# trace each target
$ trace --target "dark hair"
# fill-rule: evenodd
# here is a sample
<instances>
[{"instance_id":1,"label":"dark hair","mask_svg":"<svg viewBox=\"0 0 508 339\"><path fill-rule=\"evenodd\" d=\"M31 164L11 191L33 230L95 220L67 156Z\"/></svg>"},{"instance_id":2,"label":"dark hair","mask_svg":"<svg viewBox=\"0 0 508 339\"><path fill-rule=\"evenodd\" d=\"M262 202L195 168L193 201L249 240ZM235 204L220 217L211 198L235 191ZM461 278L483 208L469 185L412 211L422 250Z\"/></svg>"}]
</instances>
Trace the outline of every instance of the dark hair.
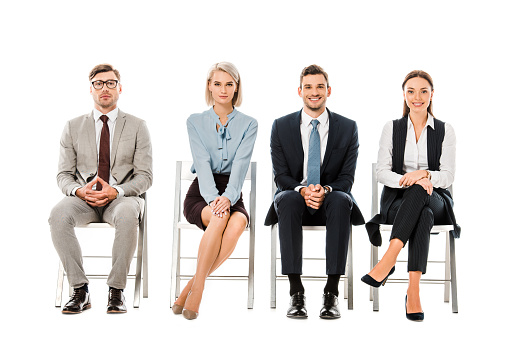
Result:
<instances>
[{"instance_id":1,"label":"dark hair","mask_svg":"<svg viewBox=\"0 0 508 339\"><path fill-rule=\"evenodd\" d=\"M430 85L432 91L434 90L433 81L431 77L427 72L420 70L415 70L406 75L406 76L402 84L402 89L404 90L405 85L407 81L413 78L418 77L427 80ZM407 105L407 104L404 99L403 106L403 117L407 116L409 114L410 110L410 109ZM427 111L430 115L434 117L432 110L432 100L427 108Z\"/></svg>"},{"instance_id":2,"label":"dark hair","mask_svg":"<svg viewBox=\"0 0 508 339\"><path fill-rule=\"evenodd\" d=\"M117 77L118 81L120 81L120 74L118 70L114 69L112 65L108 64L99 64L92 69L89 74L89 79L90 81L99 73L113 71L116 77Z\"/></svg>"},{"instance_id":3,"label":"dark hair","mask_svg":"<svg viewBox=\"0 0 508 339\"><path fill-rule=\"evenodd\" d=\"M323 68L317 65L313 64L313 65L308 66L303 69L300 76L300 89L302 86L303 77L309 75L314 75L321 74L323 75L325 79L327 84L327 88L329 87L328 76L328 75L324 70Z\"/></svg>"}]
</instances>

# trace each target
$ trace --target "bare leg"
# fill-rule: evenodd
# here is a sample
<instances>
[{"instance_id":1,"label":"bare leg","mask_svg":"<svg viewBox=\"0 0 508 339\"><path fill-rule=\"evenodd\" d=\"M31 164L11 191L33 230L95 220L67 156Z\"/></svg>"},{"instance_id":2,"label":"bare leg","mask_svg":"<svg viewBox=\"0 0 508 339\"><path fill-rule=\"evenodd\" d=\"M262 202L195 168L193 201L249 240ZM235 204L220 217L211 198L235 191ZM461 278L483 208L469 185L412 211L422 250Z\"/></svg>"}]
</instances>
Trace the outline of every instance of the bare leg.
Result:
<instances>
[{"instance_id":1,"label":"bare leg","mask_svg":"<svg viewBox=\"0 0 508 339\"><path fill-rule=\"evenodd\" d=\"M202 214L202 218L205 225L209 222L200 244L196 274L189 282L180 295L176 303L179 305L185 305L186 309L197 312L199 308L204 287L205 279L214 271L230 256L234 249L240 236L243 232L247 223L246 217L240 213L234 213L231 217L219 218L212 215L209 207L204 208Z\"/></svg>"},{"instance_id":2,"label":"bare leg","mask_svg":"<svg viewBox=\"0 0 508 339\"><path fill-rule=\"evenodd\" d=\"M373 279L379 282L383 280L388 274L392 268L395 264L398 256L400 252L404 245L402 241L394 237L390 242L389 247L384 255L380 261L375 266L369 274Z\"/></svg>"},{"instance_id":3,"label":"bare leg","mask_svg":"<svg viewBox=\"0 0 508 339\"><path fill-rule=\"evenodd\" d=\"M420 280L423 272L417 271L409 271L409 283L407 293L407 313L418 313L422 312L422 307L420 301L419 290Z\"/></svg>"}]
</instances>

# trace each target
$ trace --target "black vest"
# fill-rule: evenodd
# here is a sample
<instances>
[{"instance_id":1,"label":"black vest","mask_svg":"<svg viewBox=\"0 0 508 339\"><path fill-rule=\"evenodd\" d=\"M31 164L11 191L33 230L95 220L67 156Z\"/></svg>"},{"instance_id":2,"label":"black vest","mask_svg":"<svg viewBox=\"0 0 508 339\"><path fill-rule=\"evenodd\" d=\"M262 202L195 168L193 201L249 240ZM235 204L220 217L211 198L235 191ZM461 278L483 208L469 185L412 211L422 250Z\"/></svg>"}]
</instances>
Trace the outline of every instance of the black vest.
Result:
<instances>
[{"instance_id":1,"label":"black vest","mask_svg":"<svg viewBox=\"0 0 508 339\"><path fill-rule=\"evenodd\" d=\"M430 171L439 171L440 165L440 159L442 152L442 144L445 133L445 123L437 119L434 119L434 129L429 126L427 128L427 160ZM392 155L392 171L402 175L404 174L403 170L404 157L407 133L408 116L393 121L393 127L392 142L393 146ZM386 223L388 212L400 189L384 186L381 198L381 208L380 213L373 217L368 223L379 224ZM446 210L450 220L454 224L454 229L453 233L455 238L460 238L460 226L457 225L453 211L453 202L451 194L447 189L439 188L434 188L434 191L443 197L446 206Z\"/></svg>"}]
</instances>

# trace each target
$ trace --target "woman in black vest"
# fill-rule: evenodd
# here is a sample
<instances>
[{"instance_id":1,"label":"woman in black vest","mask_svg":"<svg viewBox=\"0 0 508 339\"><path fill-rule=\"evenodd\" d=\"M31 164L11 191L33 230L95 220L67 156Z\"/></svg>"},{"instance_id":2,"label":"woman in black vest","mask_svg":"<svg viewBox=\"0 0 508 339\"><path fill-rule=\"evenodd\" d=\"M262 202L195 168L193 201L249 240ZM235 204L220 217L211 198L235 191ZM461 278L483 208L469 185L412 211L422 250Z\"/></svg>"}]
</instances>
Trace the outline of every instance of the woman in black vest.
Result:
<instances>
[{"instance_id":1,"label":"woman in black vest","mask_svg":"<svg viewBox=\"0 0 508 339\"><path fill-rule=\"evenodd\" d=\"M362 276L362 281L374 287L382 286L394 271L397 256L408 241L408 260L409 282L406 298L406 317L410 320L423 320L424 316L419 298L419 285L422 274L425 274L430 240L430 231L434 224L456 224L452 208L453 204L451 194L446 188L452 185L454 179L456 142L454 129L450 125L434 118L432 110L433 82L429 74L422 71L412 71L405 77L402 87L404 94L404 103L403 118L388 122L384 127L380 141L377 165L377 180L385 185L381 199L381 212L366 224L371 243L376 246L381 246L381 237L378 224L393 224L389 247L384 256L368 275ZM456 236L461 230L456 226Z\"/></svg>"}]
</instances>

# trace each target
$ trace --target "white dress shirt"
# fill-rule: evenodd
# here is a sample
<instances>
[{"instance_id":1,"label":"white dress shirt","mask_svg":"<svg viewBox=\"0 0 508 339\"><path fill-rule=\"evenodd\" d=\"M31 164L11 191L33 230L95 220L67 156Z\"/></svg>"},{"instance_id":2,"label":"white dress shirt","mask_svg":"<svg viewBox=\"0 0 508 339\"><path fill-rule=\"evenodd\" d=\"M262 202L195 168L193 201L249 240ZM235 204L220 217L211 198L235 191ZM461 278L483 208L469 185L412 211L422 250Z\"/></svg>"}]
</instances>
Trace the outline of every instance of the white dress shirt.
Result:
<instances>
[{"instance_id":1,"label":"white dress shirt","mask_svg":"<svg viewBox=\"0 0 508 339\"><path fill-rule=\"evenodd\" d=\"M417 142L414 127L410 118L408 118L408 123L403 168L404 173L412 172L418 170L428 170L427 149L427 130L428 126L434 130L434 118L428 113L427 122ZM429 171L431 175L431 182L434 187L447 188L453 183L455 172L456 137L454 130L450 124L445 123L445 134L442 145L442 153L440 159L440 167L439 171ZM389 121L384 126L380 140L380 144L376 169L378 183L379 182L391 188L404 188L398 184L402 176L392 171L392 161L393 141L392 137L393 129L393 121Z\"/></svg>"},{"instance_id":2,"label":"white dress shirt","mask_svg":"<svg viewBox=\"0 0 508 339\"><path fill-rule=\"evenodd\" d=\"M104 114L94 108L93 113L95 124L95 130L97 150L97 163L99 163L100 141L101 134L103 126L103 121L99 118ZM111 111L106 114L108 121L107 121L110 134L110 157L112 156L111 152L113 141L116 122L118 115L118 107ZM123 197L124 193L123 189L116 185L117 183L116 179L112 175L110 170L109 185L116 189L118 192L118 197ZM78 188L75 188L72 193L73 196L75 193ZM93 189L95 189L97 185L93 185ZM96 175L94 179L98 176Z\"/></svg>"},{"instance_id":3,"label":"white dress shirt","mask_svg":"<svg viewBox=\"0 0 508 339\"><path fill-rule=\"evenodd\" d=\"M294 191L299 191L303 187L307 187L307 168L308 162L309 144L309 140L312 129L313 128L311 122L313 120L318 120L319 124L316 126L320 136L321 160L322 165L325 153L327 144L329 128L329 115L327 109L316 119L312 118L309 114L305 113L305 108L302 110L300 127L301 137L304 155L303 172L303 180L301 181L301 185L296 187Z\"/></svg>"}]
</instances>

